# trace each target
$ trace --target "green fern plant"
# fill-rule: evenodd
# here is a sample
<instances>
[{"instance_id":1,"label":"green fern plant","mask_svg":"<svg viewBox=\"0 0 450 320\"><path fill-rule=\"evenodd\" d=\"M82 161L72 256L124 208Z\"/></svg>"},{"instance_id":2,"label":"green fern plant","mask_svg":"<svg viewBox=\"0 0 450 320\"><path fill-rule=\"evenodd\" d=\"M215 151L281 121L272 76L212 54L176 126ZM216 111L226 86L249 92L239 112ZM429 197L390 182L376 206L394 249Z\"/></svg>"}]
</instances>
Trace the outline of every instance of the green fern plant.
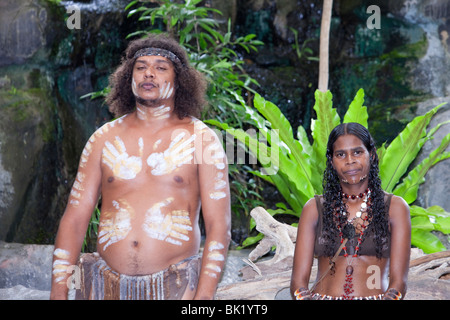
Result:
<instances>
[{"instance_id":1,"label":"green fern plant","mask_svg":"<svg viewBox=\"0 0 450 320\"><path fill-rule=\"evenodd\" d=\"M242 99L237 98L246 110L248 118L266 139L267 144L256 140L241 129L235 129L216 120L209 120L208 123L217 126L243 143L257 156L261 163L268 164L267 155L271 155L271 159L276 159L276 163L271 163L270 168L277 168L268 174L263 173L269 166L262 166L262 171L250 171L277 187L290 209L282 204L277 205L278 209L269 211L274 215L279 213L292 214L299 217L305 202L316 194L322 194L322 180L326 162L325 151L328 137L332 129L341 123L338 113L332 106L332 95L330 91L324 92L317 90L315 94L315 103L314 108L318 118L312 119L311 128L313 143L310 142L302 125L297 129L297 137L294 137L291 125L277 106L258 95L254 97L254 105L257 111L248 107ZM427 132L431 118L445 104L441 104L431 110L424 115L416 117L406 127L387 147L385 142L377 151L380 161L380 174L383 189L403 197L410 206L416 199L419 185L424 182L424 176L433 165L450 157L450 153L445 151L450 143L450 133L443 138L439 147L420 163L408 171L425 142L431 139L438 128L448 122L441 123ZM450 214L440 207L434 206L427 209L411 205L412 227L412 244L422 249L427 253L445 250L444 246L431 231L435 230L448 234L450 230ZM357 122L368 128L368 114L364 102L364 91L360 88L345 114L342 122ZM248 238L242 245L253 244L257 238ZM275 152L278 156L274 157Z\"/></svg>"}]
</instances>

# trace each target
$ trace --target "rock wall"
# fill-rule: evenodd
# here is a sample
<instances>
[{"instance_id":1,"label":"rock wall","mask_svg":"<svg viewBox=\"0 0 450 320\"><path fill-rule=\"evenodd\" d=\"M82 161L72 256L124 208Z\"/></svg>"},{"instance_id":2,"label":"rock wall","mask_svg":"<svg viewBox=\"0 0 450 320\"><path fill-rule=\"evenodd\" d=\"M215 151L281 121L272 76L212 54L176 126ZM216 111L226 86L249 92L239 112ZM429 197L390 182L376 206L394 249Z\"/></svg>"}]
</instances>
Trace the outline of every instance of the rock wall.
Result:
<instances>
[{"instance_id":1,"label":"rock wall","mask_svg":"<svg viewBox=\"0 0 450 320\"><path fill-rule=\"evenodd\" d=\"M53 243L59 220L65 208L66 200L75 176L81 150L92 132L111 117L101 100L79 99L83 95L105 88L110 71L118 64L124 45L125 35L130 32L127 28L120 29L125 15L123 9L127 1L94 1L87 3L64 2L60 3L42 0L19 0L15 1L1 1L0 6L0 109L3 113L0 122L0 240L27 243ZM76 5L81 12L79 28L69 28L67 21L71 13L64 7Z\"/></svg>"}]
</instances>

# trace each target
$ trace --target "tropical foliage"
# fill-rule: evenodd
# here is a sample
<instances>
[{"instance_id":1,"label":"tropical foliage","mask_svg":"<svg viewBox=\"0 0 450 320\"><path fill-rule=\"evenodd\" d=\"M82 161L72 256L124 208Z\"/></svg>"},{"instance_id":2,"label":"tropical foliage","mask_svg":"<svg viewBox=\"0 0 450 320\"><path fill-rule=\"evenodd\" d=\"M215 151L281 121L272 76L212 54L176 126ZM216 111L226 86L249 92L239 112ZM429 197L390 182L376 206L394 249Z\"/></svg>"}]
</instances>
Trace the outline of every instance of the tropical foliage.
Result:
<instances>
[{"instance_id":1,"label":"tropical foliage","mask_svg":"<svg viewBox=\"0 0 450 320\"><path fill-rule=\"evenodd\" d=\"M322 194L322 179L326 163L325 152L329 132L342 121L332 105L332 95L329 91L325 93L317 90L315 94L315 102L314 109L318 118L312 120L311 126L313 142L311 143L302 125L297 130L297 137L294 136L292 127L277 106L256 94L254 101L254 105L258 112L245 106L244 102L240 100L247 113L247 117L266 139L267 143L259 141L240 129L231 128L228 124L213 120L208 122L231 134L247 145L250 151L255 154L263 165L261 171L252 171L252 173L276 186L291 209L282 204L278 204L278 210L271 210L272 214L285 213L299 216L304 203L316 194ZM408 171L425 142L433 138L433 135L439 127L449 122L442 123L427 132L430 120L443 104L441 104L423 115L415 118L405 128L387 147L385 142L377 151L380 161L380 173L383 189L403 197L410 205L416 200L419 185L424 182L426 172L435 164L450 157L450 153L444 150L450 145L450 134L446 135L438 148L412 169ZM423 249L427 253L446 249L437 237L429 231L436 230L446 234L450 233L450 214L436 205L427 209L411 205L412 227L412 244ZM357 122L368 128L368 114L364 102L364 91L360 88L345 114L343 122ZM259 239L260 235L255 238L248 238L243 245L248 245ZM272 172L263 172L269 168Z\"/></svg>"}]
</instances>

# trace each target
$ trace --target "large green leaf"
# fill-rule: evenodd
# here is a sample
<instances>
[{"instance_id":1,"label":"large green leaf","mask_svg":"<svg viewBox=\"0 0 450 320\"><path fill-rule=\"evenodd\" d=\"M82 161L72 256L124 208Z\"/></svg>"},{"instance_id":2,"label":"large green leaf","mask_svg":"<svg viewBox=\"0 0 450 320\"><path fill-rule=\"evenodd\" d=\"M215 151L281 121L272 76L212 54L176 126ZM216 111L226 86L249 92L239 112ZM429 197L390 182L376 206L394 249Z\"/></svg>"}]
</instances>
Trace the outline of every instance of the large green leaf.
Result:
<instances>
[{"instance_id":1,"label":"large green leaf","mask_svg":"<svg viewBox=\"0 0 450 320\"><path fill-rule=\"evenodd\" d=\"M326 148L329 135L334 128L341 123L339 116L336 109L332 108L332 95L330 91L324 92L316 89L315 96L315 102L314 109L316 112L317 120L311 119L311 129L314 140L313 145L313 161L315 169L322 174L324 172L326 164Z\"/></svg>"},{"instance_id":2,"label":"large green leaf","mask_svg":"<svg viewBox=\"0 0 450 320\"><path fill-rule=\"evenodd\" d=\"M423 230L418 228L412 228L411 233L411 244L423 250L425 254L442 251L446 250L446 248L436 236L431 233L427 230Z\"/></svg>"},{"instance_id":3,"label":"large green leaf","mask_svg":"<svg viewBox=\"0 0 450 320\"><path fill-rule=\"evenodd\" d=\"M380 176L382 183L382 188L387 192L391 192L404 174L409 166L416 157L418 153L427 139L426 129L432 117L444 103L427 112L425 115L416 117L406 127L392 142L386 149L379 166L380 168Z\"/></svg>"},{"instance_id":4,"label":"large green leaf","mask_svg":"<svg viewBox=\"0 0 450 320\"><path fill-rule=\"evenodd\" d=\"M306 180L303 181L302 191L306 196L306 200L314 196L315 191L314 190L312 181L310 155L302 151L302 144L296 142L293 136L293 131L289 121L285 117L278 107L272 103L264 99L259 95L255 95L254 104L258 110L270 123L272 129L278 130L281 144L285 144L289 150L290 159L294 161L293 165L298 166L301 173L301 177ZM271 142L272 149L276 146ZM284 167L281 168L283 171Z\"/></svg>"},{"instance_id":5,"label":"large green leaf","mask_svg":"<svg viewBox=\"0 0 450 320\"><path fill-rule=\"evenodd\" d=\"M235 129L228 126L228 124L219 122L214 120L208 120L209 123L218 127L224 130L246 145L254 156L256 155L261 164L266 164L266 171L261 174L270 174L271 181L275 184L282 195L285 199L292 207L296 212L300 212L304 204L309 198L305 191L309 191L310 187L304 174L296 164L290 159L280 152L277 143L272 147L267 146L266 144L259 141L241 129Z\"/></svg>"},{"instance_id":6,"label":"large green leaf","mask_svg":"<svg viewBox=\"0 0 450 320\"><path fill-rule=\"evenodd\" d=\"M364 89L359 89L354 99L351 103L344 117L343 123L355 122L360 124L367 128L368 128L368 118L367 107L363 106L364 100Z\"/></svg>"},{"instance_id":7,"label":"large green leaf","mask_svg":"<svg viewBox=\"0 0 450 320\"><path fill-rule=\"evenodd\" d=\"M450 133L442 139L440 146L430 153L430 155L426 158L418 165L412 170L409 173L398 186L394 189L393 193L397 195L402 197L408 204L413 203L416 199L419 186L421 184L425 181L425 176L429 169L434 165L443 160L450 158L450 152L445 151L450 144Z\"/></svg>"},{"instance_id":8,"label":"large green leaf","mask_svg":"<svg viewBox=\"0 0 450 320\"><path fill-rule=\"evenodd\" d=\"M436 205L426 208L418 206L412 205L410 208L411 219L412 227L424 230L432 231L433 230L439 231L445 234L450 233L450 213L445 211L442 207Z\"/></svg>"}]
</instances>

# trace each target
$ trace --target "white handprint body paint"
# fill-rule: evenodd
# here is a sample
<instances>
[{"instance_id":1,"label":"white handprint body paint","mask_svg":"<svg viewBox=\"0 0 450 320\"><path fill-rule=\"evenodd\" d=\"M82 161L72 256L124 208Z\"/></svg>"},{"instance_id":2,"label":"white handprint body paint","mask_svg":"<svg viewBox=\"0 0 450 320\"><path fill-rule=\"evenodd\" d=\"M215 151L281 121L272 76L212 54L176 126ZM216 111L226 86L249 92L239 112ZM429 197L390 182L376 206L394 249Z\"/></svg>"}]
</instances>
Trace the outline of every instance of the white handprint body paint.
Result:
<instances>
[{"instance_id":1,"label":"white handprint body paint","mask_svg":"<svg viewBox=\"0 0 450 320\"><path fill-rule=\"evenodd\" d=\"M166 207L173 202L174 198L170 197L163 201L155 204L146 212L145 221L143 225L143 229L150 238L168 242L175 245L182 245L182 241L189 241L188 232L193 230L189 215L189 212L185 210L175 210L171 211L167 214L162 213L162 209Z\"/></svg>"},{"instance_id":2,"label":"white handprint body paint","mask_svg":"<svg viewBox=\"0 0 450 320\"><path fill-rule=\"evenodd\" d=\"M113 121L107 123L94 132L89 139L86 144L82 152L80 161L79 170L76 177L75 181L71 190L69 204L76 207L79 205L83 197L86 197L85 189L84 185L86 176L84 170L89 160L89 158L93 150L95 144L97 140L117 124L120 124L126 116L124 116ZM86 194L89 201L95 202L99 199L94 199L91 194Z\"/></svg>"},{"instance_id":3,"label":"white handprint body paint","mask_svg":"<svg viewBox=\"0 0 450 320\"><path fill-rule=\"evenodd\" d=\"M152 168L151 173L158 176L172 173L175 170L185 164L190 163L193 158L193 154L195 150L193 143L195 140L195 134L189 137L189 139L183 140L187 132L182 132L178 134L170 144L170 146L164 152L160 153L152 153L147 159L147 164Z\"/></svg>"},{"instance_id":4,"label":"white handprint body paint","mask_svg":"<svg viewBox=\"0 0 450 320\"><path fill-rule=\"evenodd\" d=\"M130 179L134 179L139 172L141 171L142 167L143 139L139 138L138 142L139 148L139 157L135 156L129 156L127 152L124 144L120 137L116 136L113 144L106 140L105 146L102 153L102 162L108 166L113 172L114 176L119 178L128 180Z\"/></svg>"},{"instance_id":5,"label":"white handprint body paint","mask_svg":"<svg viewBox=\"0 0 450 320\"><path fill-rule=\"evenodd\" d=\"M67 276L67 270L70 264L68 261L70 254L67 250L56 248L53 253L55 257L52 268L52 273L55 277L54 283L55 282L59 284L64 284Z\"/></svg>"},{"instance_id":6,"label":"white handprint body paint","mask_svg":"<svg viewBox=\"0 0 450 320\"><path fill-rule=\"evenodd\" d=\"M98 235L98 240L99 244L104 244L103 251L105 251L110 245L115 243L126 238L126 237L131 230L131 220L134 216L134 211L130 205L124 200L112 201L113 207L118 211L109 211L103 212L104 216L99 225L100 231Z\"/></svg>"}]
</instances>

